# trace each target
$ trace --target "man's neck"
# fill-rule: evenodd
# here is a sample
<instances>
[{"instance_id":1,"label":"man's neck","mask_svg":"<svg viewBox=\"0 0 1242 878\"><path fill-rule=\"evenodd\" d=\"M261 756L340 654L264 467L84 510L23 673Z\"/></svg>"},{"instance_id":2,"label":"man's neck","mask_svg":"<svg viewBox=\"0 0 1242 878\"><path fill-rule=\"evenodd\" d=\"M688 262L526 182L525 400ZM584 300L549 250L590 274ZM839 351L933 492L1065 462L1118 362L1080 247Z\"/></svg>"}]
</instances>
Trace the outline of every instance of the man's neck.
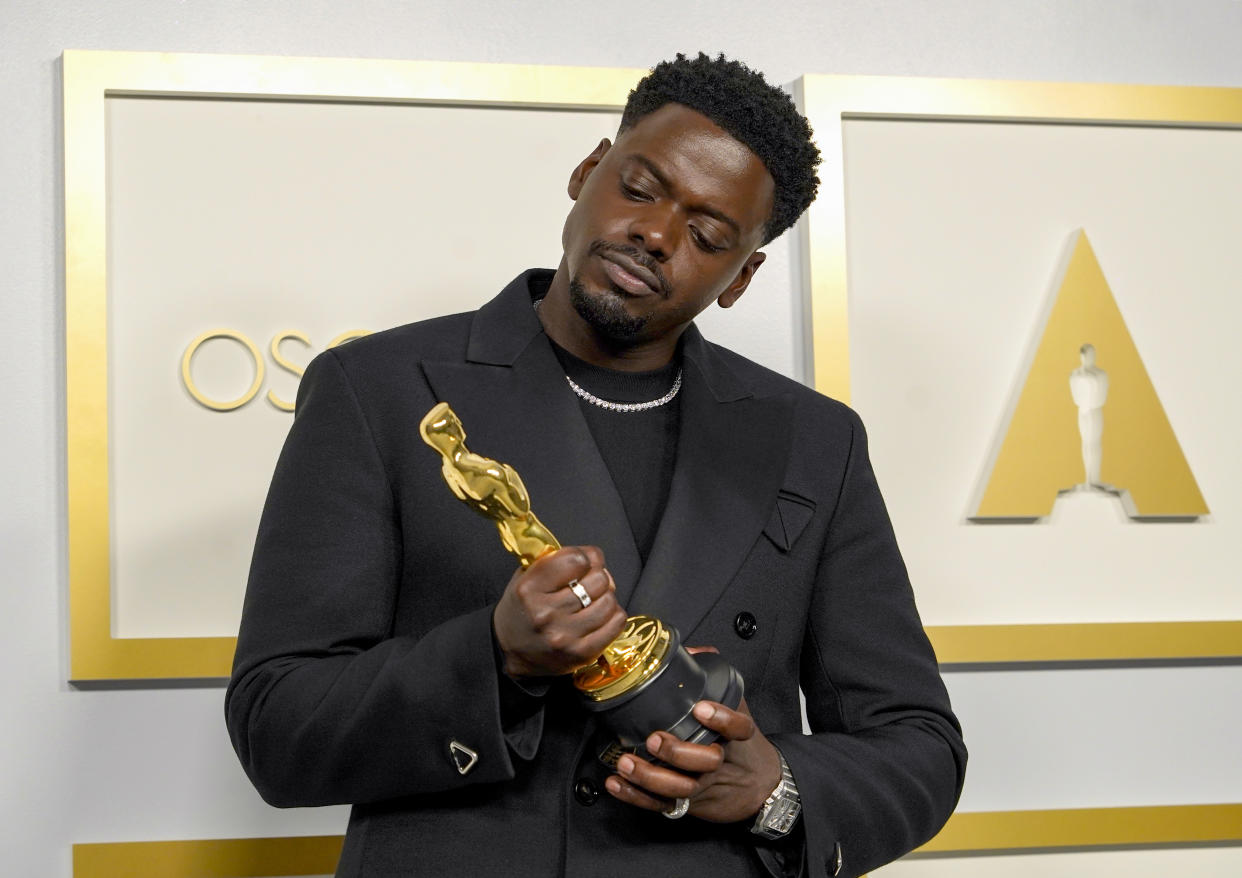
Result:
<instances>
[{"instance_id":1,"label":"man's neck","mask_svg":"<svg viewBox=\"0 0 1242 878\"><path fill-rule=\"evenodd\" d=\"M547 293L540 305L538 315L548 336L558 345L580 359L599 367L621 371L648 371L661 368L673 359L679 338L675 336L630 344L617 342L602 335L581 317L570 301L568 270L563 260L554 275Z\"/></svg>"}]
</instances>

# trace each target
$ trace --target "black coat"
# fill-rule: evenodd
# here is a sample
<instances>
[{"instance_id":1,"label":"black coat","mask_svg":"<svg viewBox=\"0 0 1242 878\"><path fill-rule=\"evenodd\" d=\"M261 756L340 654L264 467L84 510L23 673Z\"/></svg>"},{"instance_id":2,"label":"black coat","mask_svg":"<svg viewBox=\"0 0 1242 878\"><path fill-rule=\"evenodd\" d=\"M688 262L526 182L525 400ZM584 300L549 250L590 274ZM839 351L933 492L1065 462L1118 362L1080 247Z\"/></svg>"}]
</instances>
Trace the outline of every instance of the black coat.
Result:
<instances>
[{"instance_id":1,"label":"black coat","mask_svg":"<svg viewBox=\"0 0 1242 878\"><path fill-rule=\"evenodd\" d=\"M536 513L562 543L600 545L626 611L653 615L677 627L688 645L714 645L744 676L748 704L758 724L786 756L801 792L808 875L832 875L839 844L846 876L873 868L925 841L947 820L961 787L966 754L868 460L863 426L850 409L703 339L692 326L685 335L680 441L667 507L648 563L642 567L620 498L533 310L525 274L479 311L430 320L359 339L315 358L301 382L295 419L275 472L257 540L225 713L242 764L265 799L278 806L354 803L338 875L737 876L766 875L747 825L720 826L689 818L675 822L619 803L602 790L606 771L594 758L605 739L558 685L545 698L513 697L512 683L496 671L490 613L516 566L491 525L454 498L440 475L441 460L418 436L419 419L439 400L450 402L466 427L470 450L510 464L521 474ZM448 748L453 739L479 753L478 765L462 776ZM742 612L758 623L749 639L739 635ZM799 684L813 734L802 734Z\"/></svg>"}]
</instances>

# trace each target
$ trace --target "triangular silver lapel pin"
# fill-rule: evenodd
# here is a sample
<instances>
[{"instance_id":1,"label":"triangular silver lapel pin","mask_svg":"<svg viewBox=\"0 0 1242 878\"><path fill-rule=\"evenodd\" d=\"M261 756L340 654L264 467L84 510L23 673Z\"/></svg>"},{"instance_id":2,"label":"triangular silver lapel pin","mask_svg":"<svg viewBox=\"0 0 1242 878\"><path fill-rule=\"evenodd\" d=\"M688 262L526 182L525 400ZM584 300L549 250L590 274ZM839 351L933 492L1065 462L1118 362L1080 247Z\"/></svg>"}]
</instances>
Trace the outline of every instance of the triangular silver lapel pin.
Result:
<instances>
[{"instance_id":1,"label":"triangular silver lapel pin","mask_svg":"<svg viewBox=\"0 0 1242 878\"><path fill-rule=\"evenodd\" d=\"M466 775L474 768L479 759L478 753L455 739L449 742L450 755L460 775Z\"/></svg>"}]
</instances>

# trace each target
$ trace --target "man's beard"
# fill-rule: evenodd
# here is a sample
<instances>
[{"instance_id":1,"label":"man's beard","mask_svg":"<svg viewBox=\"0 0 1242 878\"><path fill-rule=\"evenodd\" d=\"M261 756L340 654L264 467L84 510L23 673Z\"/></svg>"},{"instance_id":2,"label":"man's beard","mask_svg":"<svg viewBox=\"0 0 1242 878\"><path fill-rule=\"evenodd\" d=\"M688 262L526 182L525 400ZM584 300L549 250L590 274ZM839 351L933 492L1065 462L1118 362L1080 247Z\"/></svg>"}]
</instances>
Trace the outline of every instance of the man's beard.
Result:
<instances>
[{"instance_id":1,"label":"man's beard","mask_svg":"<svg viewBox=\"0 0 1242 878\"><path fill-rule=\"evenodd\" d=\"M570 280L569 287L570 302L581 318L596 331L609 340L620 343L631 342L641 335L649 320L649 316L632 316L624 309L623 294L610 290L596 296L589 295L581 281L575 278Z\"/></svg>"}]
</instances>

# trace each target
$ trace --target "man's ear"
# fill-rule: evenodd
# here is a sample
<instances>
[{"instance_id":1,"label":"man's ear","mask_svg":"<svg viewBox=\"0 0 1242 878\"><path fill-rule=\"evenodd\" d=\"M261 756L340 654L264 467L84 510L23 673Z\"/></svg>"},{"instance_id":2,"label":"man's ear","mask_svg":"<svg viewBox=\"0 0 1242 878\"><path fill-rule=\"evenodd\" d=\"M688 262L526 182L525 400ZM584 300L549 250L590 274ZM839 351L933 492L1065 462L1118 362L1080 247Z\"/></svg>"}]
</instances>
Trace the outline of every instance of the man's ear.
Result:
<instances>
[{"instance_id":1,"label":"man's ear","mask_svg":"<svg viewBox=\"0 0 1242 878\"><path fill-rule=\"evenodd\" d=\"M597 146L572 172L568 184L568 193L571 199L576 201L586 180L611 147L611 141L607 138L603 138Z\"/></svg>"},{"instance_id":2,"label":"man's ear","mask_svg":"<svg viewBox=\"0 0 1242 878\"><path fill-rule=\"evenodd\" d=\"M717 300L717 304L723 308L729 308L742 296L759 267L766 259L766 254L757 250L748 258L735 278Z\"/></svg>"}]
</instances>

